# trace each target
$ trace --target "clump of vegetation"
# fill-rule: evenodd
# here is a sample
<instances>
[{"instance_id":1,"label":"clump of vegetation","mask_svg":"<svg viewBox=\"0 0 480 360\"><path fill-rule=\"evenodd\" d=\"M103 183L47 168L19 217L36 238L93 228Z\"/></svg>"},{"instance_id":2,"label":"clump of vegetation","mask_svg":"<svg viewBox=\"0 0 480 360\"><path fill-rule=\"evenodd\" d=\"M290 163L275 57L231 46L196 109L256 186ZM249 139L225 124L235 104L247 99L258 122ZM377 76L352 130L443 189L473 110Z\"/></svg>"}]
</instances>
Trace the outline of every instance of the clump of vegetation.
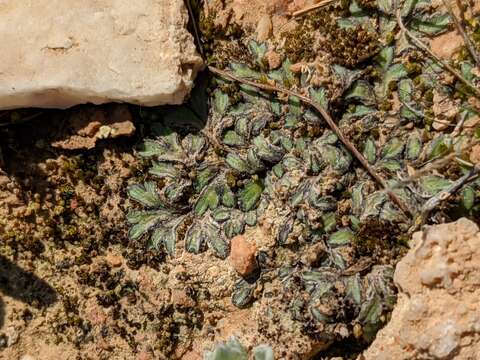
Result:
<instances>
[{"instance_id":1,"label":"clump of vegetation","mask_svg":"<svg viewBox=\"0 0 480 360\"><path fill-rule=\"evenodd\" d=\"M405 250L405 234L415 224L356 162L335 133L326 128L320 115L292 95L282 104L274 95L245 84L234 85L218 77L209 90L211 107L205 122L198 114L207 112L199 107L194 94L188 106L168 112L152 125L154 136L141 145L137 155L151 162L144 183L131 185L128 190L130 198L139 205L129 216L131 239L147 239L151 247L172 256L181 251L197 253L210 249L219 258L228 257L230 238L259 227L268 227L274 242L257 254L260 271L247 279L239 278L232 290L232 303L243 308L261 297L266 284L279 280L283 287L281 299L291 319L302 325L306 334L338 341L338 327L360 341L370 341L394 305L393 265ZM473 168L461 144L467 142L467 134L434 131L436 93L452 94L453 89L443 80L444 70L433 60L421 55L404 34L395 38L398 26L393 2L381 1L374 3L352 1L308 16L293 33L285 34L284 61L279 69L269 71L264 63L268 45L251 40L243 46L249 52L241 57L223 58L222 65L238 78L300 90L322 107L338 116L340 129L352 139L374 170L386 178L386 185L407 207L414 217L424 215L426 206ZM410 32L422 37L441 33L449 27L449 17L434 11L428 3L409 2L402 3L401 14ZM292 62L312 60L315 54L304 42L311 42L316 30L324 33L331 55L330 74L337 87L334 94L312 80L318 69L311 65L294 74L290 69ZM463 160L452 177L433 172L409 181L412 167L432 162L455 150ZM479 113L464 99L459 108L459 116L468 120ZM477 190L466 191L463 200L470 210ZM471 64L461 63L463 73L475 82Z\"/></svg>"}]
</instances>

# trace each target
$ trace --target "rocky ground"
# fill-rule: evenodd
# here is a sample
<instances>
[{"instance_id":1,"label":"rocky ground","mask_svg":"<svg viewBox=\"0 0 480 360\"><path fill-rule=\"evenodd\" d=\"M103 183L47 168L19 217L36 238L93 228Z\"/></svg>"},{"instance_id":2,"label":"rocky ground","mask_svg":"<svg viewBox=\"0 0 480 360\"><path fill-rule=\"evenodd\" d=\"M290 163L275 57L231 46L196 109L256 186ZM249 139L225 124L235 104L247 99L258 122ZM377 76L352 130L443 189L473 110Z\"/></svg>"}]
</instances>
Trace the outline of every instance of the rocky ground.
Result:
<instances>
[{"instance_id":1,"label":"rocky ground","mask_svg":"<svg viewBox=\"0 0 480 360\"><path fill-rule=\"evenodd\" d=\"M479 339L474 322L476 284L475 254L479 228L466 220L430 228L410 239L411 232L423 222L431 224L479 218L479 182L473 177L422 218L411 219L390 202L361 165L354 161L318 116L290 99L282 106L271 97L221 80L201 77L189 103L183 107L146 108L122 105L80 106L63 111L29 109L0 113L0 359L202 359L205 351L235 335L248 350L260 344L270 344L277 359L356 359L372 341L378 329L388 323L364 356L372 360L395 352L401 358L472 358ZM479 162L479 145L465 146L475 135L479 124L478 99L445 71L430 72L433 65L416 49L405 49L387 2L340 2L298 18L292 15L315 1L227 1L192 2L199 40L208 63L243 78L288 88L321 101L375 170L393 187L398 179L414 179L397 194L415 216L423 213L425 204L465 176ZM188 134L201 135L209 142L203 159L222 167L231 152L245 158L248 146L268 158L268 167L250 172L226 171L226 181L239 197L249 183L266 185L253 220L229 229L228 254L219 257L218 245L193 253L185 250L186 236L174 244L175 257L166 246L152 246L150 234L134 238L126 214L143 209L130 189L153 180L163 196L170 187L169 180L152 178L152 161L141 156L147 138L170 142L172 132L180 137L184 148ZM432 32L424 38L439 57L450 59L478 86L480 76L453 26L436 19L415 29ZM242 130L237 111L257 122L257 133L272 142L275 135L284 142L268 145L283 157L312 168L293 168L267 151L266 156ZM312 209L314 200L293 200L297 187L309 180L323 196ZM457 159L419 176L419 169L457 150ZM177 164L187 182L198 177L199 168L186 161ZM209 120L200 131L190 129L192 108L197 116L204 110ZM315 145L314 152L330 151L319 168L303 153ZM479 35L476 3L467 9L471 33ZM411 14L429 17L443 11L435 2ZM188 193L189 199L182 204L182 211L201 199L200 194ZM253 214L240 200L235 214L240 218ZM200 218L194 211L178 213L187 218L184 228ZM218 205L218 197L201 211L210 216ZM350 30L359 18L373 27ZM461 303L463 308L457 319L450 311ZM420 331L430 334L429 339L415 336ZM391 313L397 292L399 305ZM438 308L432 317L431 302ZM180 225L177 233L189 233ZM394 274L394 266L406 254ZM400 92L411 88L409 97Z\"/></svg>"}]
</instances>

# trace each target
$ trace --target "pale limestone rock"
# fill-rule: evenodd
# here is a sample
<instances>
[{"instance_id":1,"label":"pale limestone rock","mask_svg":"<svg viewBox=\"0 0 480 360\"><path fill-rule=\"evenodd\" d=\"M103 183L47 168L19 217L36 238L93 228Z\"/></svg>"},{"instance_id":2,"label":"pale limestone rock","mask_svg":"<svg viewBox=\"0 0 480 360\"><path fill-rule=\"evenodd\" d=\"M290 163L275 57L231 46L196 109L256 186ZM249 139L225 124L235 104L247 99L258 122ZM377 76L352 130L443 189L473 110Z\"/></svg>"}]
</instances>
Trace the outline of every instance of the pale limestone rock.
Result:
<instances>
[{"instance_id":1,"label":"pale limestone rock","mask_svg":"<svg viewBox=\"0 0 480 360\"><path fill-rule=\"evenodd\" d=\"M0 55L0 109L23 107L52 107L65 108L82 103L127 102L149 106L182 103L192 87L194 78L202 66L202 62L195 50L192 37L186 29L188 15L182 0L40 0L30 1L0 0L0 41L3 50Z\"/></svg>"},{"instance_id":2,"label":"pale limestone rock","mask_svg":"<svg viewBox=\"0 0 480 360\"><path fill-rule=\"evenodd\" d=\"M397 304L392 314L392 319L384 329L379 332L376 339L371 346L359 359L376 360L454 359L458 360L477 359L480 352L480 235L478 226L471 221L463 218L456 222L428 227L424 232L414 233L412 248L398 265L394 277L400 291Z\"/></svg>"}]
</instances>

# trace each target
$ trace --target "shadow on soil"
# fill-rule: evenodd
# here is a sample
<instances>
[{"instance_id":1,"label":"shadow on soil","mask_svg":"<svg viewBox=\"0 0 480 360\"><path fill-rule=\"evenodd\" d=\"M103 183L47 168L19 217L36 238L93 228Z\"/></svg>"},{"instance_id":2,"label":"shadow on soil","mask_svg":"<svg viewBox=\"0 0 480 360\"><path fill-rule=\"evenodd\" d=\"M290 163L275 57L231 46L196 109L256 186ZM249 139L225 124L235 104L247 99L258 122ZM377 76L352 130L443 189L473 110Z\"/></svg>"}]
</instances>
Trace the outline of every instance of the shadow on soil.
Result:
<instances>
[{"instance_id":1,"label":"shadow on soil","mask_svg":"<svg viewBox=\"0 0 480 360\"><path fill-rule=\"evenodd\" d=\"M16 265L5 257L0 255L0 291L1 295L9 296L36 308L44 308L54 304L57 300L57 293L49 284L35 276L33 273L26 271ZM0 328L3 326L5 313L4 303L0 297Z\"/></svg>"}]
</instances>

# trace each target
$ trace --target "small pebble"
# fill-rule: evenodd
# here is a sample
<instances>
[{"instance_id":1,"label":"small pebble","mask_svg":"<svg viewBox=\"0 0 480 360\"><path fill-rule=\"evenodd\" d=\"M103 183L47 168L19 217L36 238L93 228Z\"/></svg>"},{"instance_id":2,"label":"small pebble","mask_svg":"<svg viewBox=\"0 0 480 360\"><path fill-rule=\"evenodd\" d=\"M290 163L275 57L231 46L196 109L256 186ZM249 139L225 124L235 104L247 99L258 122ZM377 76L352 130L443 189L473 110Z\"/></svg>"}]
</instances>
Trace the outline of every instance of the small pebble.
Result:
<instances>
[{"instance_id":1,"label":"small pebble","mask_svg":"<svg viewBox=\"0 0 480 360\"><path fill-rule=\"evenodd\" d=\"M479 164L480 162L480 145L476 145L472 147L470 154L470 161L475 164Z\"/></svg>"},{"instance_id":2,"label":"small pebble","mask_svg":"<svg viewBox=\"0 0 480 360\"><path fill-rule=\"evenodd\" d=\"M282 58L279 54L272 50L269 50L265 55L265 59L266 59L270 69L273 70L278 69L282 64Z\"/></svg>"},{"instance_id":3,"label":"small pebble","mask_svg":"<svg viewBox=\"0 0 480 360\"><path fill-rule=\"evenodd\" d=\"M256 34L257 40L261 42L265 41L271 36L272 32L272 24L270 16L266 15L263 15L265 16L261 17L257 25Z\"/></svg>"},{"instance_id":4,"label":"small pebble","mask_svg":"<svg viewBox=\"0 0 480 360\"><path fill-rule=\"evenodd\" d=\"M293 64L290 67L290 71L293 73L297 74L301 72L303 67L306 65L305 63L301 62Z\"/></svg>"},{"instance_id":5,"label":"small pebble","mask_svg":"<svg viewBox=\"0 0 480 360\"><path fill-rule=\"evenodd\" d=\"M122 265L122 257L117 255L112 254L108 254L106 257L106 261L113 267L118 267Z\"/></svg>"},{"instance_id":6,"label":"small pebble","mask_svg":"<svg viewBox=\"0 0 480 360\"><path fill-rule=\"evenodd\" d=\"M230 262L233 267L241 276L245 277L249 275L257 268L256 255L257 250L255 245L247 241L243 235L238 235L231 240Z\"/></svg>"}]
</instances>

